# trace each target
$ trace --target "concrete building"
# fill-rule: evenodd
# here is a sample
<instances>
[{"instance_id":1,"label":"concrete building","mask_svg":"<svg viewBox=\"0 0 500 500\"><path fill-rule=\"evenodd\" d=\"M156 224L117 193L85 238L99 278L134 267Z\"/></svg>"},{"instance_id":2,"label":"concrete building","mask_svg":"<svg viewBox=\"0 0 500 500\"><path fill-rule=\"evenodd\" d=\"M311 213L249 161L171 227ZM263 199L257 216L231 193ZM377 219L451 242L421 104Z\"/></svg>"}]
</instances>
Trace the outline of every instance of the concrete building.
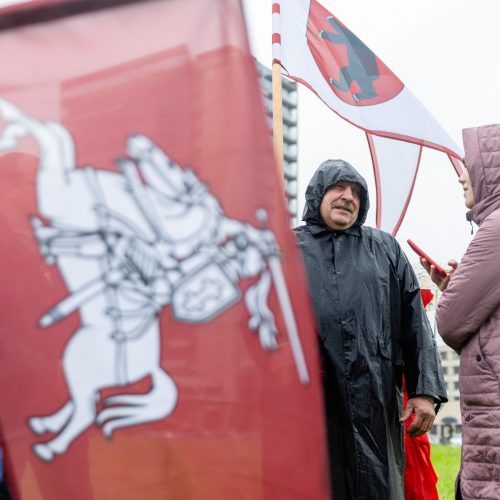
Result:
<instances>
[{"instance_id":1,"label":"concrete building","mask_svg":"<svg viewBox=\"0 0 500 500\"><path fill-rule=\"evenodd\" d=\"M290 219L290 225L295 226L298 222L298 203L297 199L298 191L298 180L297 115L297 83L282 77L283 132L284 148L284 160L283 164L284 172L284 185L287 202L287 207ZM272 73L270 69L257 62L257 68L259 76L259 81L264 99L264 103L269 124L272 134Z\"/></svg>"}]
</instances>

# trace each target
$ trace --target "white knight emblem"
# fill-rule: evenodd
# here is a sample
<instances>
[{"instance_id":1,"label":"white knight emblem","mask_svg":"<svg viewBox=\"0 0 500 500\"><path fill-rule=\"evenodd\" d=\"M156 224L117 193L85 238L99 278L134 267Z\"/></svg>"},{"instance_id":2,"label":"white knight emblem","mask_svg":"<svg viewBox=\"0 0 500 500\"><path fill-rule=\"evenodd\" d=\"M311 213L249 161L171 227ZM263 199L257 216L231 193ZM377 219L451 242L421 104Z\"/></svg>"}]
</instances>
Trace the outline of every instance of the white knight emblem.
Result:
<instances>
[{"instance_id":1,"label":"white knight emblem","mask_svg":"<svg viewBox=\"0 0 500 500\"><path fill-rule=\"evenodd\" d=\"M268 295L273 285L278 297L301 383L308 383L309 378L281 265L275 236L266 226L266 211L257 209L260 228L225 216L218 201L191 170L175 164L154 142L144 135L133 135L127 139L125 156L117 160L119 173L87 167L76 168L74 142L68 130L58 123L39 121L7 101L0 99L0 118L6 125L0 133L0 150L13 150L21 137L32 136L39 145L40 155L36 183L38 209L43 219L32 217L33 231L46 262L58 267L68 291L68 295L40 316L39 327L47 327L79 310L81 324L64 349L62 363L69 394L69 400L51 415L30 417L29 426L35 434L55 433L51 440L34 444L33 451L42 460L49 461L66 452L73 441L93 423L101 424L103 434L109 438L116 429L163 419L174 411L179 395L175 382L159 363L161 342L159 316L163 308L169 305L176 321L192 323L207 323L243 297L238 283L241 278L257 277L257 281L246 290L243 298L249 313L248 329L257 332L262 348L270 351L277 348L275 316L268 306ZM148 394L121 394L100 400L102 410L97 412L98 392L104 388L126 386L150 376L152 387ZM92 363L79 363L86 358Z\"/></svg>"}]
</instances>

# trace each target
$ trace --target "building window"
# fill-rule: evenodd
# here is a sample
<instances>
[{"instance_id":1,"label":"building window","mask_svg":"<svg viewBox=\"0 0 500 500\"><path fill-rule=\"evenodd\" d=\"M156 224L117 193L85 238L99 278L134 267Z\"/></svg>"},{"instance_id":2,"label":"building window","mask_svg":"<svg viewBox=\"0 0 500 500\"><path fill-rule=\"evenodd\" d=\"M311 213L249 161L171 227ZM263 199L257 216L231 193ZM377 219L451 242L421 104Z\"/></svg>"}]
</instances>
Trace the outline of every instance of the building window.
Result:
<instances>
[{"instance_id":1,"label":"building window","mask_svg":"<svg viewBox=\"0 0 500 500\"><path fill-rule=\"evenodd\" d=\"M295 179L297 176L297 163L293 162L289 162L285 160L284 163L284 168L286 177L287 176Z\"/></svg>"},{"instance_id":2,"label":"building window","mask_svg":"<svg viewBox=\"0 0 500 500\"><path fill-rule=\"evenodd\" d=\"M292 122L296 122L297 120L297 111L294 109L289 109L288 107L284 106L282 110L283 118L287 120Z\"/></svg>"},{"instance_id":3,"label":"building window","mask_svg":"<svg viewBox=\"0 0 500 500\"><path fill-rule=\"evenodd\" d=\"M297 148L296 144L284 144L284 153L289 156L296 157L297 153Z\"/></svg>"},{"instance_id":4,"label":"building window","mask_svg":"<svg viewBox=\"0 0 500 500\"><path fill-rule=\"evenodd\" d=\"M447 360L448 356L448 352L443 351L439 354L441 354L441 359L443 360Z\"/></svg>"},{"instance_id":5,"label":"building window","mask_svg":"<svg viewBox=\"0 0 500 500\"><path fill-rule=\"evenodd\" d=\"M297 181L293 180L289 181L286 181L285 184L286 192L288 196L296 198L298 186Z\"/></svg>"}]
</instances>

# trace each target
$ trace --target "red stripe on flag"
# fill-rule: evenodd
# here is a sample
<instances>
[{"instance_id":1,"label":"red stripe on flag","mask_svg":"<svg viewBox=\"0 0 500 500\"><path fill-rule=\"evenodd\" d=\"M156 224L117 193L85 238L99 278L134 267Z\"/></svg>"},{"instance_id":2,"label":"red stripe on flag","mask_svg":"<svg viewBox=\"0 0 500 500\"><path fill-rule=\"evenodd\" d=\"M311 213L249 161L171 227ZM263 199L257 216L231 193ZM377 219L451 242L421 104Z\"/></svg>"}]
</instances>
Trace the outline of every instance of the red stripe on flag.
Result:
<instances>
[{"instance_id":1,"label":"red stripe on flag","mask_svg":"<svg viewBox=\"0 0 500 500\"><path fill-rule=\"evenodd\" d=\"M275 14L273 13L278 13L279 15L280 11L280 4L276 3L273 3L272 8L272 13Z\"/></svg>"},{"instance_id":2,"label":"red stripe on flag","mask_svg":"<svg viewBox=\"0 0 500 500\"><path fill-rule=\"evenodd\" d=\"M278 33L273 33L272 37L272 41L273 45L274 43L281 44L281 35Z\"/></svg>"},{"instance_id":3,"label":"red stripe on flag","mask_svg":"<svg viewBox=\"0 0 500 500\"><path fill-rule=\"evenodd\" d=\"M450 154L448 154L448 156L458 176L460 176L462 172L462 162L463 160L457 158Z\"/></svg>"}]
</instances>

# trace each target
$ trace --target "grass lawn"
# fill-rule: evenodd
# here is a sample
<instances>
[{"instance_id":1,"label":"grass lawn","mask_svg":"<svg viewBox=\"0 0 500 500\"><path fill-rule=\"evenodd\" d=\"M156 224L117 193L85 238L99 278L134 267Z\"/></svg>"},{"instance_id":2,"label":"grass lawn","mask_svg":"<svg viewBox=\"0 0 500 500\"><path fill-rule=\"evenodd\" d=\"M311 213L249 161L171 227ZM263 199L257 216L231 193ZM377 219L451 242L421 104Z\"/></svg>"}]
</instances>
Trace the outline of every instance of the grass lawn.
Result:
<instances>
[{"instance_id":1,"label":"grass lawn","mask_svg":"<svg viewBox=\"0 0 500 500\"><path fill-rule=\"evenodd\" d=\"M438 477L438 481L437 486L440 500L454 500L454 484L460 465L460 447L451 445L431 445L431 458L433 465Z\"/></svg>"}]
</instances>

